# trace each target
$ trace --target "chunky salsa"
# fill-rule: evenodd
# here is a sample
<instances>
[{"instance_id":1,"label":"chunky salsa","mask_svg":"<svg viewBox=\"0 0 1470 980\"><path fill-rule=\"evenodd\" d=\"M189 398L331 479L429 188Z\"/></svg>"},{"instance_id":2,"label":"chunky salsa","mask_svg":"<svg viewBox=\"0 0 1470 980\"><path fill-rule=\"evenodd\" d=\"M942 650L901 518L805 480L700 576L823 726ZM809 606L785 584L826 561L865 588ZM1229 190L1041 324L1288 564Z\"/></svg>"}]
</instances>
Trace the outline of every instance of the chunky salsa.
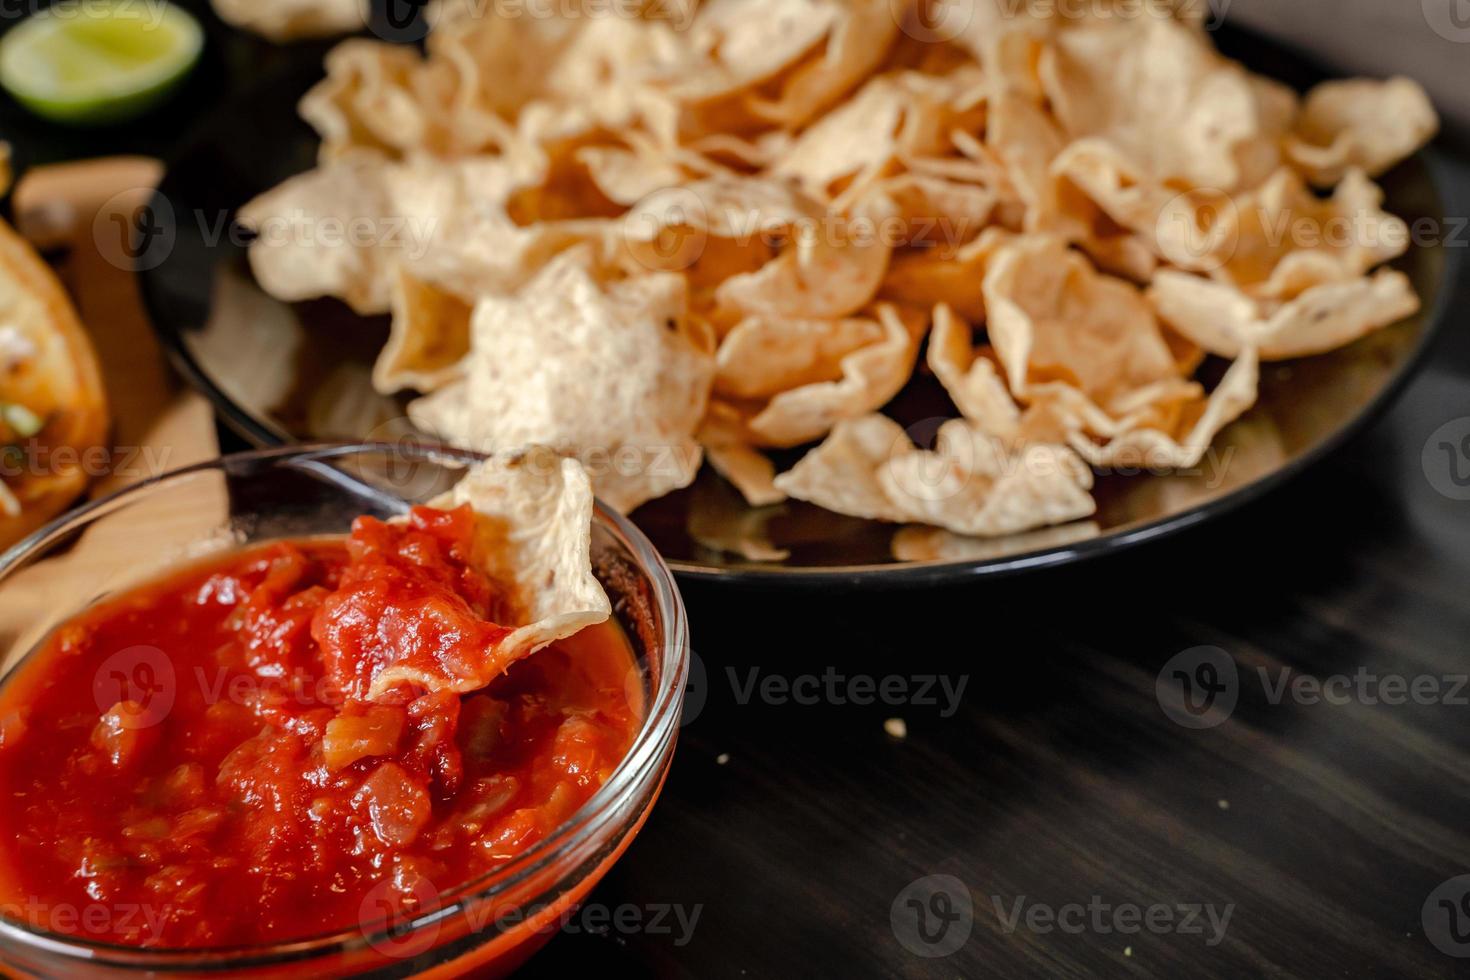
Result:
<instances>
[{"instance_id":1,"label":"chunky salsa","mask_svg":"<svg viewBox=\"0 0 1470 980\"><path fill-rule=\"evenodd\" d=\"M615 624L593 626L518 663L483 690L465 695L404 685L368 702L371 679L388 663L434 662L440 669L483 651L498 635L495 589L468 560L471 513L417 508L403 525L359 517L349 538L271 544L209 562L99 605L55 632L0 696L0 911L32 925L97 941L149 947L194 948L271 943L366 925L368 919L412 913L441 893L502 864L549 835L600 787L627 752L643 715L642 690L627 641Z\"/></svg>"}]
</instances>

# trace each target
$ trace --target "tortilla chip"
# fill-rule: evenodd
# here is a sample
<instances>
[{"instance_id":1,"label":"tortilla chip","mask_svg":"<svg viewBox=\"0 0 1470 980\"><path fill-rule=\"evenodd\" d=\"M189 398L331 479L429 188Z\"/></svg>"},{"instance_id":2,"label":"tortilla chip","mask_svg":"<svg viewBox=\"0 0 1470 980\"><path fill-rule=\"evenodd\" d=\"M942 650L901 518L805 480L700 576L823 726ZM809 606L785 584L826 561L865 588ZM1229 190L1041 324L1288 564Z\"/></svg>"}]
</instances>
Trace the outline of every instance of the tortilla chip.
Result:
<instances>
[{"instance_id":1,"label":"tortilla chip","mask_svg":"<svg viewBox=\"0 0 1470 980\"><path fill-rule=\"evenodd\" d=\"M736 488L750 507L769 506L783 502L787 495L774 486L775 466L768 457L748 445L733 443L722 445L705 444L705 458L717 472Z\"/></svg>"},{"instance_id":2,"label":"tortilla chip","mask_svg":"<svg viewBox=\"0 0 1470 980\"><path fill-rule=\"evenodd\" d=\"M748 104L758 117L768 122L788 128L797 128L837 101L880 64L898 34L899 25L890 8L891 0L844 0L819 56L801 64L780 81L774 94L767 96L762 89L751 97ZM748 7L750 0L733 0ZM787 2L788 10L799 4Z\"/></svg>"},{"instance_id":3,"label":"tortilla chip","mask_svg":"<svg viewBox=\"0 0 1470 980\"><path fill-rule=\"evenodd\" d=\"M1072 447L1091 465L1101 468L1116 467L1156 471L1194 467L1202 460L1219 432L1253 406L1257 398L1259 375L1257 351L1248 348L1241 352L1208 399L1188 401L1180 404L1182 411L1164 425L1134 424L1116 436L1100 444L1081 433L1075 433L1071 441Z\"/></svg>"},{"instance_id":4,"label":"tortilla chip","mask_svg":"<svg viewBox=\"0 0 1470 980\"><path fill-rule=\"evenodd\" d=\"M726 397L750 399L768 398L788 390L815 383L838 380L842 375L842 361L846 356L883 338L883 327L873 319L859 317L825 320L750 317L742 321L726 334L717 351L715 390Z\"/></svg>"},{"instance_id":5,"label":"tortilla chip","mask_svg":"<svg viewBox=\"0 0 1470 980\"><path fill-rule=\"evenodd\" d=\"M663 190L636 203L623 217L621 222L624 238L636 242L655 242L669 229L685 228L710 237L740 240L776 234L804 221L819 219L823 213L821 206L786 183L772 180L731 176L711 178Z\"/></svg>"},{"instance_id":6,"label":"tortilla chip","mask_svg":"<svg viewBox=\"0 0 1470 980\"><path fill-rule=\"evenodd\" d=\"M594 509L591 484L579 464L540 447L529 447L522 453L489 459L471 469L451 491L431 502L431 506L448 510L468 503L476 514L475 563L498 589L511 631L485 651L483 662L467 673L448 668L432 673L404 665L386 667L372 681L370 697L375 699L398 684L414 684L430 691L447 690L464 693L482 688L517 661L554 642L609 619L612 605L591 567L591 533Z\"/></svg>"},{"instance_id":7,"label":"tortilla chip","mask_svg":"<svg viewBox=\"0 0 1470 980\"><path fill-rule=\"evenodd\" d=\"M666 71L668 93L683 110L680 128L686 136L775 125L794 129L837 100L879 64L899 29L886 0L709 0L701 5L688 35L685 60Z\"/></svg>"},{"instance_id":8,"label":"tortilla chip","mask_svg":"<svg viewBox=\"0 0 1470 980\"><path fill-rule=\"evenodd\" d=\"M1360 277L1371 269L1406 252L1411 240L1406 222L1382 210L1383 192L1360 170L1350 169L1330 199L1322 200L1313 195L1294 171L1283 168L1256 192L1243 197L1234 211L1237 226L1228 237L1229 248L1211 274L1260 298L1284 300L1322 282Z\"/></svg>"},{"instance_id":9,"label":"tortilla chip","mask_svg":"<svg viewBox=\"0 0 1470 980\"><path fill-rule=\"evenodd\" d=\"M688 47L694 60L680 67L684 73L674 91L686 101L702 102L737 93L773 78L819 45L833 31L842 15L841 4L822 0L711 0L701 4L690 30Z\"/></svg>"},{"instance_id":10,"label":"tortilla chip","mask_svg":"<svg viewBox=\"0 0 1470 980\"><path fill-rule=\"evenodd\" d=\"M368 24L369 6L367 0L211 0L214 11L225 23L260 35L277 43L305 38L326 37L360 31Z\"/></svg>"},{"instance_id":11,"label":"tortilla chip","mask_svg":"<svg viewBox=\"0 0 1470 980\"><path fill-rule=\"evenodd\" d=\"M513 289L550 256L575 243L598 240L611 233L611 225L596 221L551 222L523 228L505 210L513 194L540 179L524 162L498 157L475 157L449 163L424 158L399 162L359 151L292 178L242 207L235 220L258 235L249 247L249 259L257 281L274 297L291 302L327 296L343 299L360 314L386 313L390 310L395 269L402 264L419 276L466 296Z\"/></svg>"},{"instance_id":12,"label":"tortilla chip","mask_svg":"<svg viewBox=\"0 0 1470 980\"><path fill-rule=\"evenodd\" d=\"M1309 91L1285 148L1288 160L1317 187L1332 187L1352 168L1359 168L1373 178L1381 175L1428 143L1438 133L1439 119L1424 89L1416 82L1402 76L1383 81L1364 79L1328 81Z\"/></svg>"},{"instance_id":13,"label":"tortilla chip","mask_svg":"<svg viewBox=\"0 0 1470 980\"><path fill-rule=\"evenodd\" d=\"M839 421L823 443L805 455L791 470L776 477L774 486L792 497L810 502L833 512L866 519L897 523L908 521L907 513L887 495L879 478L879 469L888 461L917 451L903 428L886 416L871 414Z\"/></svg>"},{"instance_id":14,"label":"tortilla chip","mask_svg":"<svg viewBox=\"0 0 1470 980\"><path fill-rule=\"evenodd\" d=\"M952 420L941 426L935 451L901 454L879 470L879 479L889 499L899 503L908 520L975 537L997 537L1076 520L1092 515L1097 508L1089 492L1093 484L1092 472L1072 450L1057 445L1034 444L1012 452L1002 441L964 421Z\"/></svg>"},{"instance_id":15,"label":"tortilla chip","mask_svg":"<svg viewBox=\"0 0 1470 980\"><path fill-rule=\"evenodd\" d=\"M991 258L1013 236L1002 228L990 227L977 238L952 253L937 249L900 254L894 257L880 291L881 298L925 309L944 306L972 324L981 325L986 317L981 284Z\"/></svg>"},{"instance_id":16,"label":"tortilla chip","mask_svg":"<svg viewBox=\"0 0 1470 980\"><path fill-rule=\"evenodd\" d=\"M892 208L883 208L880 228L891 247L912 247L930 249L948 256L982 233L993 217L999 198L997 189L983 182L987 174L980 168L974 168L964 179L921 173L910 173L883 180L871 186L855 204L857 212L871 211L874 201L891 202ZM915 159L908 162L916 169L939 161L931 159Z\"/></svg>"},{"instance_id":17,"label":"tortilla chip","mask_svg":"<svg viewBox=\"0 0 1470 980\"><path fill-rule=\"evenodd\" d=\"M378 157L360 154L292 178L241 207L236 220L259 236L249 247L249 260L256 279L271 296L290 302L326 296L340 297L360 313L385 313L389 305L390 269L402 256L388 256L384 249L321 244L316 232L329 221L342 222L353 216L388 215L394 210L389 184L389 164ZM286 224L285 233L267 237L266 223Z\"/></svg>"},{"instance_id":18,"label":"tortilla chip","mask_svg":"<svg viewBox=\"0 0 1470 980\"><path fill-rule=\"evenodd\" d=\"M714 373L713 341L703 324L689 314L687 288L682 277L662 272L621 279L607 278L584 246L554 257L530 282L512 295L482 297L473 313L471 353L463 363L464 378L410 405L410 415L417 424L455 444L487 453L541 444L583 461L601 498L622 512L693 481L701 453L693 435L703 416Z\"/></svg>"},{"instance_id":19,"label":"tortilla chip","mask_svg":"<svg viewBox=\"0 0 1470 980\"><path fill-rule=\"evenodd\" d=\"M753 445L755 438L747 428L751 412L737 404L712 397L697 436L705 451L705 457L714 469L738 490L751 507L760 507L780 503L786 499L786 495L774 486L775 468L773 462Z\"/></svg>"},{"instance_id":20,"label":"tortilla chip","mask_svg":"<svg viewBox=\"0 0 1470 980\"><path fill-rule=\"evenodd\" d=\"M1147 245L1132 231L1112 220L1095 201L1089 198L1056 164L1067 144L1059 128L1041 107L1021 97L1006 96L992 102L984 150L993 155L1004 167L1008 178L997 209L1002 215L1014 211L1020 219L1005 223L1027 233L1056 235L1083 248L1100 268L1137 282L1146 282L1158 264Z\"/></svg>"},{"instance_id":21,"label":"tortilla chip","mask_svg":"<svg viewBox=\"0 0 1470 980\"><path fill-rule=\"evenodd\" d=\"M882 339L852 352L840 360L841 379L805 385L776 395L749 423L749 428L761 444L773 447L794 447L818 438L829 432L838 421L860 416L882 407L900 391L912 372L925 325L923 318L902 312L889 304L879 304L874 311L883 332Z\"/></svg>"},{"instance_id":22,"label":"tortilla chip","mask_svg":"<svg viewBox=\"0 0 1470 980\"><path fill-rule=\"evenodd\" d=\"M923 452L916 449L902 428L882 415L871 415L839 423L827 440L775 481L777 487L796 497L842 514L896 523L919 522L974 536L998 536L1088 516L1096 509L1090 495L1092 474L1070 449L1056 446L1033 446L1012 457L998 441L955 419L940 428L938 452Z\"/></svg>"},{"instance_id":23,"label":"tortilla chip","mask_svg":"<svg viewBox=\"0 0 1470 980\"><path fill-rule=\"evenodd\" d=\"M668 186L683 183L687 176L684 170L669 159L657 156L644 144L635 149L626 149L615 146L587 146L574 151L578 163L585 167L590 178L599 190L610 200L624 206L630 206Z\"/></svg>"},{"instance_id":24,"label":"tortilla chip","mask_svg":"<svg viewBox=\"0 0 1470 980\"><path fill-rule=\"evenodd\" d=\"M1160 317L1175 330L1215 355L1235 358L1247 349L1258 349L1262 360L1273 361L1324 353L1346 345L1375 330L1394 323L1417 312L1421 303L1406 275L1393 270L1382 270L1369 277L1330 281L1306 289L1285 303L1252 298L1233 286L1178 272L1162 271L1148 291L1148 299Z\"/></svg>"},{"instance_id":25,"label":"tortilla chip","mask_svg":"<svg viewBox=\"0 0 1470 980\"><path fill-rule=\"evenodd\" d=\"M1134 285L1097 273L1088 260L1055 237L1029 236L1002 247L992 260L983 285L990 337L1013 393L1024 402L1035 385L1053 380L1070 386L1104 408L1147 385L1178 378L1178 366L1148 303Z\"/></svg>"},{"instance_id":26,"label":"tortilla chip","mask_svg":"<svg viewBox=\"0 0 1470 980\"><path fill-rule=\"evenodd\" d=\"M970 325L962 320L946 305L942 304L935 309L927 356L928 363L962 415L990 434L1008 437L1019 431L1021 413L994 361L987 357L979 356L974 346Z\"/></svg>"},{"instance_id":27,"label":"tortilla chip","mask_svg":"<svg viewBox=\"0 0 1470 980\"><path fill-rule=\"evenodd\" d=\"M309 90L298 105L301 116L323 137L319 157L324 163L365 148L397 159L422 152L445 158L504 148L511 143L512 126L479 98L459 67L444 59L422 58L414 47L352 38L336 46L325 58L326 77Z\"/></svg>"},{"instance_id":28,"label":"tortilla chip","mask_svg":"<svg viewBox=\"0 0 1470 980\"><path fill-rule=\"evenodd\" d=\"M335 47L325 58L326 77L310 89L298 105L300 114L323 138L319 156L325 161L335 159L355 148L368 148L395 155L428 142L428 119L412 89L414 76L423 63L414 48L353 38Z\"/></svg>"},{"instance_id":29,"label":"tortilla chip","mask_svg":"<svg viewBox=\"0 0 1470 980\"><path fill-rule=\"evenodd\" d=\"M1184 191L1153 178L1108 141L1084 138L1071 144L1057 156L1050 168L1053 176L1080 191L1112 221L1130 233L1130 239L1155 256L1181 268L1204 271L1217 267L1233 243L1239 214L1233 196L1207 187ZM1130 277L1146 282L1154 271L1151 263L1127 260L1142 274Z\"/></svg>"},{"instance_id":30,"label":"tortilla chip","mask_svg":"<svg viewBox=\"0 0 1470 980\"><path fill-rule=\"evenodd\" d=\"M941 77L913 71L875 76L850 98L806 128L769 168L776 175L796 179L807 193L828 202L851 187L863 187L887 173L899 160L942 155L950 148L949 131L954 128L977 128L984 118L983 77L973 68Z\"/></svg>"},{"instance_id":31,"label":"tortilla chip","mask_svg":"<svg viewBox=\"0 0 1470 980\"><path fill-rule=\"evenodd\" d=\"M379 393L388 394L411 388L427 394L461 377L461 363L469 352L472 304L456 294L420 279L400 267L394 278L390 335L373 368L373 386Z\"/></svg>"},{"instance_id":32,"label":"tortilla chip","mask_svg":"<svg viewBox=\"0 0 1470 980\"><path fill-rule=\"evenodd\" d=\"M1203 33L1185 24L1164 18L1134 16L1059 33L1045 49L1038 64L1043 86L1062 131L1070 141L1093 136L1111 143L1140 169L1160 183L1170 180L1227 191L1252 186L1277 167L1280 156L1276 147L1291 123L1296 98L1284 87L1258 78L1216 53Z\"/></svg>"},{"instance_id":33,"label":"tortilla chip","mask_svg":"<svg viewBox=\"0 0 1470 980\"><path fill-rule=\"evenodd\" d=\"M725 316L758 316L788 318L831 318L847 316L867 305L877 292L888 264L892 246L883 233L883 221L894 214L893 204L882 198L864 202L861 213L845 219L831 214L818 221L805 221L793 227L795 241L757 271L732 276L715 289L716 304Z\"/></svg>"}]
</instances>

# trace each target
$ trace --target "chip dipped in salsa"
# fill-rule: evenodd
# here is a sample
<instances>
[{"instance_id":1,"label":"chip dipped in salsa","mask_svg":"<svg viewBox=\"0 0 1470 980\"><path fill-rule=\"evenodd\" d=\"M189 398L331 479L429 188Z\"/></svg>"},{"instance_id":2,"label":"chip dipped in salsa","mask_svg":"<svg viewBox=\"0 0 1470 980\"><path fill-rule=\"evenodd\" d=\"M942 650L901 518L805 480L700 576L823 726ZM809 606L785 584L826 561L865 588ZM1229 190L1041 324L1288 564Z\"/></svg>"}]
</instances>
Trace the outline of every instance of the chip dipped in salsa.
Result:
<instances>
[{"instance_id":1,"label":"chip dipped in salsa","mask_svg":"<svg viewBox=\"0 0 1470 980\"><path fill-rule=\"evenodd\" d=\"M364 926L367 914L411 914L547 838L596 792L624 758L644 718L643 691L630 645L618 626L604 617L546 645L509 651L508 595L475 558L475 514L466 503L450 509L414 508L403 522L358 517L349 537L276 542L210 559L103 601L52 633L0 692L0 907L50 932L130 946L197 949L275 943Z\"/></svg>"}]
</instances>

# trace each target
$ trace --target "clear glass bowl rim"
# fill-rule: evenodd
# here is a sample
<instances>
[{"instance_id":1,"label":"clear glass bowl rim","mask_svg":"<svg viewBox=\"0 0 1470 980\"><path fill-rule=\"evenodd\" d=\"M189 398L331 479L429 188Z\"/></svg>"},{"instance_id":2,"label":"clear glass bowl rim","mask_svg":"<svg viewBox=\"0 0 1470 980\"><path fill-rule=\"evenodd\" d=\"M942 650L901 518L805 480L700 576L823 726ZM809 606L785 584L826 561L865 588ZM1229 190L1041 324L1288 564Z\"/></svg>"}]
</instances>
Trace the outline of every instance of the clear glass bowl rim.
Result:
<instances>
[{"instance_id":1,"label":"clear glass bowl rim","mask_svg":"<svg viewBox=\"0 0 1470 980\"><path fill-rule=\"evenodd\" d=\"M602 787L565 824L511 861L453 889L455 899L404 924L388 927L388 920L289 942L203 949L155 949L85 941L21 924L0 915L0 941L20 943L41 952L70 957L94 965L136 969L209 971L267 966L352 951L449 920L464 910L490 900L556 865L603 828L606 816L658 784L678 729L689 665L688 623L682 600L668 566L643 533L627 518L598 501L593 519L611 531L628 550L647 579L663 632L659 649L646 654L648 660L658 659L660 672L645 721L629 751ZM366 454L398 454L453 466L467 466L485 460L485 454L410 440L373 443L321 443L236 452L158 474L75 508L0 553L0 589L11 573L57 542L111 512L118 504L198 474L297 461L325 461ZM29 651L0 676L1 686L31 657Z\"/></svg>"}]
</instances>

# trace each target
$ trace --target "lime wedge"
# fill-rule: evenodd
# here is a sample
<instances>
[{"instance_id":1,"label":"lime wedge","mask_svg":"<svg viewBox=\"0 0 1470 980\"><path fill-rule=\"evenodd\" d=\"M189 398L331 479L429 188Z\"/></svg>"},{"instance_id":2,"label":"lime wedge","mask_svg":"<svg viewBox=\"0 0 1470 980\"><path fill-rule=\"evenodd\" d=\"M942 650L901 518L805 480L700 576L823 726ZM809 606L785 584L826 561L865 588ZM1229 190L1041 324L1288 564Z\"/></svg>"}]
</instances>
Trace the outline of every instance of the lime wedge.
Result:
<instances>
[{"instance_id":1,"label":"lime wedge","mask_svg":"<svg viewBox=\"0 0 1470 980\"><path fill-rule=\"evenodd\" d=\"M133 118L161 100L192 68L202 50L203 34L198 22L187 13L168 4L133 0L95 1L83 4L61 4L42 10L12 29L0 42L0 85L22 104L44 118L67 123L111 123Z\"/></svg>"}]
</instances>

